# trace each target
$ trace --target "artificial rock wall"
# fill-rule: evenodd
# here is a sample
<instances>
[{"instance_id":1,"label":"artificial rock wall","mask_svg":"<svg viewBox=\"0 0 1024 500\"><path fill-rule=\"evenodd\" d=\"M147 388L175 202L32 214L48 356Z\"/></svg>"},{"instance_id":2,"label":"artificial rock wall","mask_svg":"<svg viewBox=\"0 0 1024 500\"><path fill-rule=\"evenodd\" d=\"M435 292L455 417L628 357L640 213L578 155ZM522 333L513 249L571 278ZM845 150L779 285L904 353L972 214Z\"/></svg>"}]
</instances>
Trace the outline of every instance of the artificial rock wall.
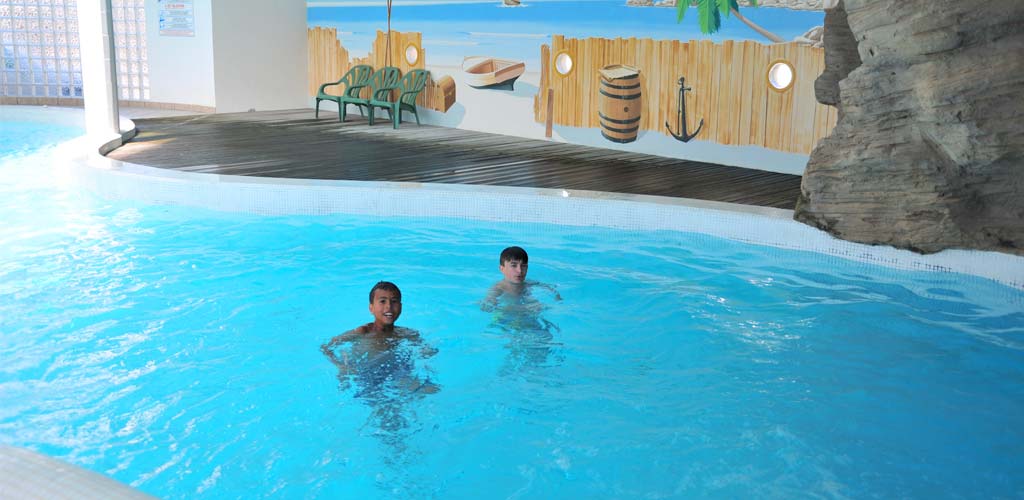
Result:
<instances>
[{"instance_id":1,"label":"artificial rock wall","mask_svg":"<svg viewBox=\"0 0 1024 500\"><path fill-rule=\"evenodd\" d=\"M847 0L826 11L826 69L816 85L818 100L839 106L839 118L834 131L814 148L805 172L794 218L848 240L908 248L922 252L935 252L948 248L972 248L1024 254L1024 0L965 1L961 0Z\"/></svg>"}]
</instances>

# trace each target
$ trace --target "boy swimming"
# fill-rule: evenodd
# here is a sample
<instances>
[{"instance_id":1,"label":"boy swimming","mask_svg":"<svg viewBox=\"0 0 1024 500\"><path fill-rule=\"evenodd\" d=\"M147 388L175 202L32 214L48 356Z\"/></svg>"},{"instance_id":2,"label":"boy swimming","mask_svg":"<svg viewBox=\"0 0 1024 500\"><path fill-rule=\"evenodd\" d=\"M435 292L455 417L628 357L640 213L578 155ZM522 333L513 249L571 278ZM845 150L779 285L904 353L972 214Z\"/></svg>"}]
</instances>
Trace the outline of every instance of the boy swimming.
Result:
<instances>
[{"instance_id":1,"label":"boy swimming","mask_svg":"<svg viewBox=\"0 0 1024 500\"><path fill-rule=\"evenodd\" d=\"M501 300L515 300L521 304L531 296L531 289L537 287L549 290L554 296L555 300L561 300L560 295L554 287L545 283L526 280L528 269L528 254L523 248L516 246L504 248L499 257L499 271L503 274L503 279L493 285L481 305L481 309L487 311L493 311Z\"/></svg>"},{"instance_id":2,"label":"boy swimming","mask_svg":"<svg viewBox=\"0 0 1024 500\"><path fill-rule=\"evenodd\" d=\"M371 290L369 296L369 310L375 320L335 337L321 346L321 350L339 369L339 380L346 385L348 376L353 375L361 390L357 396L373 396L392 384L412 392L435 393L440 388L428 381L420 381L414 372L414 352L410 347L419 346L419 356L425 358L435 354L436 350L424 346L417 331L395 325L402 312L402 293L394 283L380 280ZM335 349L343 344L351 344L350 348L337 353Z\"/></svg>"},{"instance_id":3,"label":"boy swimming","mask_svg":"<svg viewBox=\"0 0 1024 500\"><path fill-rule=\"evenodd\" d=\"M532 295L534 289L543 289L552 293L555 300L561 300L561 296L554 287L545 283L527 280L528 264L528 256L525 250L516 245L503 249L499 257L499 270L504 278L492 286L481 305L481 309L492 314L491 327L508 340L506 361L501 371L505 373L517 373L523 370L548 364L548 359L553 343L554 333L560 330L558 326L542 317L542 313L548 307Z\"/></svg>"}]
</instances>

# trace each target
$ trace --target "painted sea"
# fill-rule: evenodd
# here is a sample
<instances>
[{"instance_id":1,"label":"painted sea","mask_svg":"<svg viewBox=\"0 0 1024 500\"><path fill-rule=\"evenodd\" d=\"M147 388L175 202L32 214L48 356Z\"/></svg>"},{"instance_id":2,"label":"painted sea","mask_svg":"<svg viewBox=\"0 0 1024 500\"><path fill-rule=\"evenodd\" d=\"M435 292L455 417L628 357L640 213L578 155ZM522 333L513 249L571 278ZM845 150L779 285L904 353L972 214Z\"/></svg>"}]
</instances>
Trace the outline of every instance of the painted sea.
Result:
<instances>
[{"instance_id":1,"label":"painted sea","mask_svg":"<svg viewBox=\"0 0 1024 500\"><path fill-rule=\"evenodd\" d=\"M734 16L722 17L721 30L713 35L700 34L696 11L693 7L682 22L677 24L675 8L625 6L625 0L560 1L524 1L519 7L507 7L496 1L485 3L431 3L419 1L414 4L395 0L392 7L391 28L397 31L422 33L427 65L459 66L465 56L482 55L524 60L528 71L539 71L540 46L550 43L552 33L574 38L598 37L607 38L649 38L659 40L709 39L719 42L726 39L768 41ZM358 0L346 2L309 2L307 25L336 28L343 46L356 58L368 53L377 30L387 30L387 13L384 1L377 4ZM820 11L800 11L762 7L741 9L743 16L784 39L791 40L813 27L823 25L824 13Z\"/></svg>"}]
</instances>

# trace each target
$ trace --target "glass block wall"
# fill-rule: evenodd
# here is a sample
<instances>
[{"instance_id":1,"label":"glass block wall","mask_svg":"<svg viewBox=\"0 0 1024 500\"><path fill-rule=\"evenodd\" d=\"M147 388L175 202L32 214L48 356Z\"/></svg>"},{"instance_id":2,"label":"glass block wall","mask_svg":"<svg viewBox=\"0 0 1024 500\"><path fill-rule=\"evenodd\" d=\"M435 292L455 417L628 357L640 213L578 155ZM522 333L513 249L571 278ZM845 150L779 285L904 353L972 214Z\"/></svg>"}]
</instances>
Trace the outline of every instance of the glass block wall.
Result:
<instances>
[{"instance_id":1,"label":"glass block wall","mask_svg":"<svg viewBox=\"0 0 1024 500\"><path fill-rule=\"evenodd\" d=\"M0 0L0 97L81 98L83 94L79 46L76 0ZM121 100L149 100L148 66L146 52L144 0L113 0L114 31L117 58L119 94Z\"/></svg>"},{"instance_id":2,"label":"glass block wall","mask_svg":"<svg viewBox=\"0 0 1024 500\"><path fill-rule=\"evenodd\" d=\"M146 46L146 22L144 4L144 0L112 0L119 94L120 100L131 100L136 101L149 99L149 89L148 66Z\"/></svg>"}]
</instances>

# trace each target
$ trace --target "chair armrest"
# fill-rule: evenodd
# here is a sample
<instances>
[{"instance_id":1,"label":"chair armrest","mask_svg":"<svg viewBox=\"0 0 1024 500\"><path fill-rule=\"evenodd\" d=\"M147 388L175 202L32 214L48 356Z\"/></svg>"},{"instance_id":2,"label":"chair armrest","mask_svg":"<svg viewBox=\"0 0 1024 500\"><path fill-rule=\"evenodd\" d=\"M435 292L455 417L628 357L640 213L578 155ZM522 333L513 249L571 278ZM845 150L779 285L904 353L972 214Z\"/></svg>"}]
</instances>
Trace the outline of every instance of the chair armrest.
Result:
<instances>
[{"instance_id":1,"label":"chair armrest","mask_svg":"<svg viewBox=\"0 0 1024 500\"><path fill-rule=\"evenodd\" d=\"M397 100L402 101L405 96L408 95L412 95L413 97L413 102L415 102L415 100L418 95L421 91L422 90L416 90L412 91L402 91Z\"/></svg>"},{"instance_id":2,"label":"chair armrest","mask_svg":"<svg viewBox=\"0 0 1024 500\"><path fill-rule=\"evenodd\" d=\"M342 94L344 97L351 98L359 98L359 95L363 88L368 87L368 84L355 84L347 86Z\"/></svg>"},{"instance_id":3,"label":"chair armrest","mask_svg":"<svg viewBox=\"0 0 1024 500\"><path fill-rule=\"evenodd\" d=\"M377 96L385 96L390 95L391 91L400 89L396 86L386 86L379 88L375 89L373 95L373 99L378 100L386 100L388 99L383 99Z\"/></svg>"},{"instance_id":4,"label":"chair armrest","mask_svg":"<svg viewBox=\"0 0 1024 500\"><path fill-rule=\"evenodd\" d=\"M325 88L329 86L338 85L342 83L344 79L343 77L342 79L337 80L339 81L325 83L320 86L318 90L318 93L323 93Z\"/></svg>"}]
</instances>

